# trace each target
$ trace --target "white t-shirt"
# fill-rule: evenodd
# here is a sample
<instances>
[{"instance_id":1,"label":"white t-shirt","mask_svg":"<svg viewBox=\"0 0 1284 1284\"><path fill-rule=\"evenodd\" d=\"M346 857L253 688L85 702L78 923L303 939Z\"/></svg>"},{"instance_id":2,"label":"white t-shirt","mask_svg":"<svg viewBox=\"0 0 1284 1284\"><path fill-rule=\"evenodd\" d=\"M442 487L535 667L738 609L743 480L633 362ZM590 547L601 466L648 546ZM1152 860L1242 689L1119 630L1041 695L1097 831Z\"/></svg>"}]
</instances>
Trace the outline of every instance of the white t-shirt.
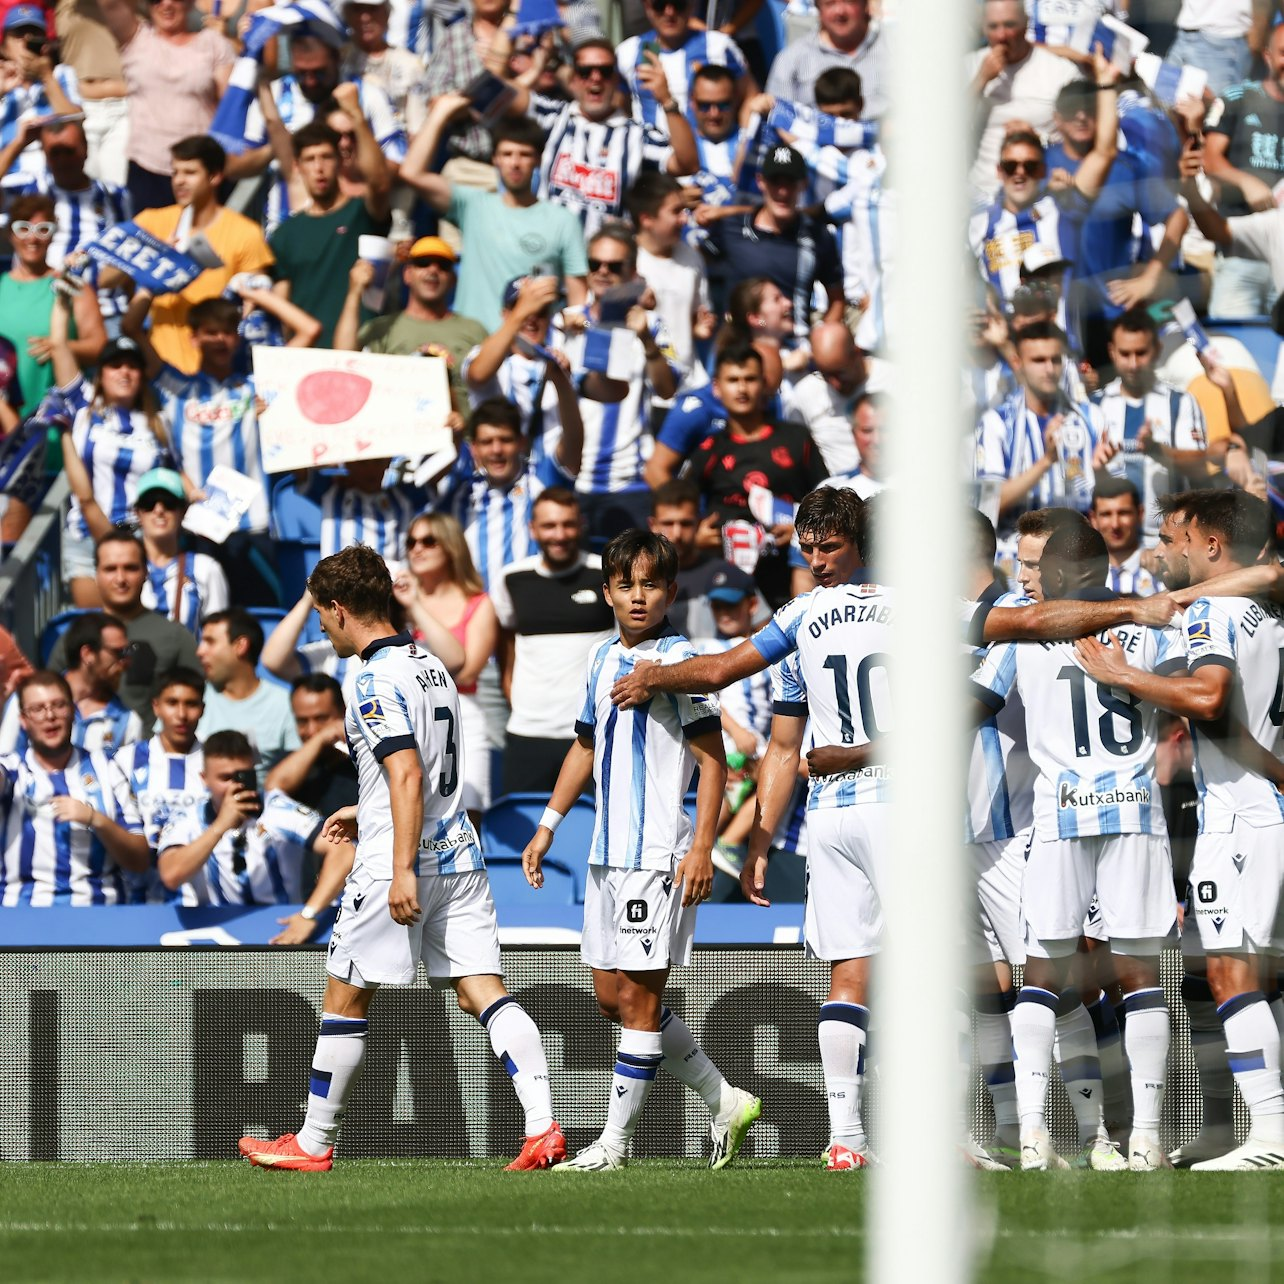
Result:
<instances>
[{"instance_id":1,"label":"white t-shirt","mask_svg":"<svg viewBox=\"0 0 1284 1284\"><path fill-rule=\"evenodd\" d=\"M692 320L697 307L709 307L708 285L703 259L699 253L684 243L678 243L671 257L657 256L639 247L637 254L637 273L647 282L656 298L655 310L667 327L677 360L683 371L678 394L703 386L708 382L708 373L695 358ZM667 406L673 403L655 398L654 404Z\"/></svg>"},{"instance_id":2,"label":"white t-shirt","mask_svg":"<svg viewBox=\"0 0 1284 1284\"><path fill-rule=\"evenodd\" d=\"M1203 35L1226 39L1246 36L1251 26L1252 18L1252 0L1183 0L1175 25L1181 30L1198 32Z\"/></svg>"}]
</instances>

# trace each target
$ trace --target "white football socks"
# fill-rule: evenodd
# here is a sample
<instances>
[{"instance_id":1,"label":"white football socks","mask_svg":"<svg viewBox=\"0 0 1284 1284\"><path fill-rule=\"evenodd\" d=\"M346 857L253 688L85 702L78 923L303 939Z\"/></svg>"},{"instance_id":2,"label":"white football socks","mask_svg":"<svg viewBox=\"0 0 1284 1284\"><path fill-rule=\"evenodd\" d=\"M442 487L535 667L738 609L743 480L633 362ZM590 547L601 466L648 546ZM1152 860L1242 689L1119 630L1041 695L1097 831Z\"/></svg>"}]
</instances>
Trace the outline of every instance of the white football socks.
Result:
<instances>
[{"instance_id":1,"label":"white football socks","mask_svg":"<svg viewBox=\"0 0 1284 1284\"><path fill-rule=\"evenodd\" d=\"M1132 1110L1130 1075L1124 1053L1122 1032L1113 1003L1106 994L1100 993L1095 1001L1085 1006L1094 1025L1103 1086L1105 1120L1108 1127L1131 1126Z\"/></svg>"},{"instance_id":2,"label":"white football socks","mask_svg":"<svg viewBox=\"0 0 1284 1284\"><path fill-rule=\"evenodd\" d=\"M1135 991L1124 996L1124 1045L1130 1068L1133 1105L1133 1130L1150 1136L1158 1136L1166 1078L1166 1067L1170 1038L1169 1015L1163 990L1156 987ZM1276 1042L1278 1059L1278 1036Z\"/></svg>"},{"instance_id":3,"label":"white football socks","mask_svg":"<svg viewBox=\"0 0 1284 1284\"><path fill-rule=\"evenodd\" d=\"M1250 1114L1250 1135L1261 1140L1276 1143L1284 1142L1284 1090L1281 1086L1279 1035L1268 1004L1260 991L1251 991L1227 1000L1217 1009L1225 1029L1229 1067Z\"/></svg>"},{"instance_id":4,"label":"white football socks","mask_svg":"<svg viewBox=\"0 0 1284 1284\"><path fill-rule=\"evenodd\" d=\"M621 1028L606 1122L600 1141L605 1148L619 1155L625 1155L656 1074L663 1058L661 1032Z\"/></svg>"},{"instance_id":5,"label":"white football socks","mask_svg":"<svg viewBox=\"0 0 1284 1284\"><path fill-rule=\"evenodd\" d=\"M734 1099L734 1091L719 1070L698 1045L686 1022L665 1006L661 1012L660 1029L663 1055L662 1068L700 1096L715 1117L730 1110Z\"/></svg>"},{"instance_id":6,"label":"white football socks","mask_svg":"<svg viewBox=\"0 0 1284 1284\"><path fill-rule=\"evenodd\" d=\"M1045 1109L1055 1031L1055 1013L1059 997L1054 992L1026 985L1019 994L1011 1016L1015 1077L1020 1128L1024 1132L1045 1127Z\"/></svg>"},{"instance_id":7,"label":"white football socks","mask_svg":"<svg viewBox=\"0 0 1284 1284\"><path fill-rule=\"evenodd\" d=\"M992 1101L996 1123L996 1133L1008 1136L1015 1132L1017 1125L1016 1093L1012 1049L1012 1037L1010 1015L1015 1002L1015 992L1008 990L996 995L978 995L975 1001L976 1013L975 1046L985 1084Z\"/></svg>"},{"instance_id":8,"label":"white football socks","mask_svg":"<svg viewBox=\"0 0 1284 1284\"><path fill-rule=\"evenodd\" d=\"M345 1104L358 1073L365 1054L368 1029L368 1020L342 1017L323 1011L317 1044L312 1064L306 1118L296 1137L299 1147L310 1155L320 1156L333 1146L338 1134Z\"/></svg>"},{"instance_id":9,"label":"white football socks","mask_svg":"<svg viewBox=\"0 0 1284 1284\"><path fill-rule=\"evenodd\" d=\"M533 1021L512 995L505 995L481 1013L479 1019L488 1034L493 1051L511 1078L516 1093L525 1113L525 1136L536 1137L546 1132L553 1122L550 1083L546 1057L539 1032Z\"/></svg>"},{"instance_id":10,"label":"white football socks","mask_svg":"<svg viewBox=\"0 0 1284 1284\"><path fill-rule=\"evenodd\" d=\"M829 1110L831 1142L846 1146L854 1151L862 1151L868 1147L861 1115L861 1102L869 1013L864 1005L830 1001L822 1004L819 1012L818 1039Z\"/></svg>"},{"instance_id":11,"label":"white football socks","mask_svg":"<svg viewBox=\"0 0 1284 1284\"><path fill-rule=\"evenodd\" d=\"M1064 1085L1078 1124L1080 1145L1085 1145L1100 1138L1104 1130L1101 1072L1095 1032L1091 1018L1081 1002L1078 991L1072 988L1063 992L1055 1022L1055 1051Z\"/></svg>"}]
</instances>

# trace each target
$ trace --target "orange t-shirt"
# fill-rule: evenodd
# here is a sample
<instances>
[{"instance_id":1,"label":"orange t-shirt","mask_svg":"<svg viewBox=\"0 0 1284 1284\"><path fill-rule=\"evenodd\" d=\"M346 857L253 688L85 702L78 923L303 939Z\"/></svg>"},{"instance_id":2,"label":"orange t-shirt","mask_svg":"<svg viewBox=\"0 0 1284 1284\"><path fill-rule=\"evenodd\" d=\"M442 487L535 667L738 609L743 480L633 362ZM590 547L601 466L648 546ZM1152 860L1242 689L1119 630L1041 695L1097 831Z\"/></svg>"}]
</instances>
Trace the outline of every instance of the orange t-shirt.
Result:
<instances>
[{"instance_id":1,"label":"orange t-shirt","mask_svg":"<svg viewBox=\"0 0 1284 1284\"><path fill-rule=\"evenodd\" d=\"M190 336L187 319L191 306L203 300L221 295L234 275L245 272L263 272L275 262L274 257L257 223L227 208L220 208L214 220L202 230L214 250L223 261L223 267L206 270L180 292L158 296L151 308L152 327L151 342L163 360L185 373L195 373L199 367L199 353ZM182 212L182 206L173 206L144 210L134 219L138 226L161 240L172 244Z\"/></svg>"}]
</instances>

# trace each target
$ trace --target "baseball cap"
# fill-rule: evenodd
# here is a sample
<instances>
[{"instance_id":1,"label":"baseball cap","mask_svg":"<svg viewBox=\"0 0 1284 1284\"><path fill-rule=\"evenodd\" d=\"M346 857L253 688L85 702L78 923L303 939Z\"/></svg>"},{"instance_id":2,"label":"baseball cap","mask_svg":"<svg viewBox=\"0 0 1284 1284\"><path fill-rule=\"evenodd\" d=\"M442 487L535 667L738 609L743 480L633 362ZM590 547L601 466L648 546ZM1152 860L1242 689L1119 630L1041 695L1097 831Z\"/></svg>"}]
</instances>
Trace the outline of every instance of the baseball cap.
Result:
<instances>
[{"instance_id":1,"label":"baseball cap","mask_svg":"<svg viewBox=\"0 0 1284 1284\"><path fill-rule=\"evenodd\" d=\"M738 603L756 592L754 580L746 573L733 565L719 570L712 576L706 596L712 601L731 603Z\"/></svg>"},{"instance_id":2,"label":"baseball cap","mask_svg":"<svg viewBox=\"0 0 1284 1284\"><path fill-rule=\"evenodd\" d=\"M767 179L786 178L796 180L805 180L808 176L808 167L802 155L794 148L786 144L781 144L770 149L760 168L761 175Z\"/></svg>"},{"instance_id":3,"label":"baseball cap","mask_svg":"<svg viewBox=\"0 0 1284 1284\"><path fill-rule=\"evenodd\" d=\"M505 286L502 299L502 308L506 310L512 308L517 301L522 284L528 279L551 274L536 268L529 273L512 279ZM559 306L565 303L564 296L560 291L552 306Z\"/></svg>"},{"instance_id":4,"label":"baseball cap","mask_svg":"<svg viewBox=\"0 0 1284 1284\"><path fill-rule=\"evenodd\" d=\"M424 236L415 241L411 247L409 255L409 260L425 257L440 257L448 259L453 263L458 262L458 256L448 242L437 236Z\"/></svg>"},{"instance_id":5,"label":"baseball cap","mask_svg":"<svg viewBox=\"0 0 1284 1284\"><path fill-rule=\"evenodd\" d=\"M145 499L150 493L159 491L185 501L186 496L180 475L171 469L155 468L144 473L139 479L137 490L137 505L142 506Z\"/></svg>"},{"instance_id":6,"label":"baseball cap","mask_svg":"<svg viewBox=\"0 0 1284 1284\"><path fill-rule=\"evenodd\" d=\"M145 368L145 358L140 345L133 339L126 335L122 335L108 342L102 350L98 361L99 367L117 364L127 363L134 364L140 369Z\"/></svg>"},{"instance_id":7,"label":"baseball cap","mask_svg":"<svg viewBox=\"0 0 1284 1284\"><path fill-rule=\"evenodd\" d=\"M44 13L38 6L29 4L15 6L9 11L4 20L2 32L6 33L21 29L34 29L45 35L46 29L46 22Z\"/></svg>"},{"instance_id":8,"label":"baseball cap","mask_svg":"<svg viewBox=\"0 0 1284 1284\"><path fill-rule=\"evenodd\" d=\"M1068 267L1069 263L1059 252L1047 244L1036 242L1026 249L1021 259L1020 273L1022 277L1033 276L1047 269Z\"/></svg>"}]
</instances>

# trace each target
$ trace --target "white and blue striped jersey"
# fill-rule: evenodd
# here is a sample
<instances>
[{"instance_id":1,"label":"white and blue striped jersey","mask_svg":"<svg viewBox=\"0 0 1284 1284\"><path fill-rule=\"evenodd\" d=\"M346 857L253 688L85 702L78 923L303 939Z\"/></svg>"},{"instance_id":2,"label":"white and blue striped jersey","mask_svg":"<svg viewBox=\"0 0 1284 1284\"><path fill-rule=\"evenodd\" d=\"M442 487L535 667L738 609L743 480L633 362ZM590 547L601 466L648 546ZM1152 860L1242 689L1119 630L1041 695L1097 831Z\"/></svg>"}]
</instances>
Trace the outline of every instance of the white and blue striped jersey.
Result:
<instances>
[{"instance_id":1,"label":"white and blue striped jersey","mask_svg":"<svg viewBox=\"0 0 1284 1284\"><path fill-rule=\"evenodd\" d=\"M1159 591L1159 587L1153 575L1141 565L1142 551L1140 547L1120 564L1110 563L1107 573L1105 586L1121 596L1150 596Z\"/></svg>"},{"instance_id":2,"label":"white and blue striped jersey","mask_svg":"<svg viewBox=\"0 0 1284 1284\"><path fill-rule=\"evenodd\" d=\"M754 735L759 743L759 756L770 733L773 701L771 673L767 670L763 670L726 686L720 693L721 710ZM698 655L722 654L733 649L742 642L743 638L708 637L693 640L693 644ZM734 746L729 736L724 735L724 745L729 753Z\"/></svg>"},{"instance_id":3,"label":"white and blue striped jersey","mask_svg":"<svg viewBox=\"0 0 1284 1284\"><path fill-rule=\"evenodd\" d=\"M403 561L405 554L405 537L414 518L425 506L423 494L410 486L394 485L373 493L364 492L352 486L335 482L320 495L321 521L320 557L324 558L356 544L366 544L387 561Z\"/></svg>"},{"instance_id":4,"label":"white and blue striped jersey","mask_svg":"<svg viewBox=\"0 0 1284 1284\"><path fill-rule=\"evenodd\" d=\"M996 714L1014 690L1021 696L1026 712L1026 735L1030 755L1039 773L1034 790L1034 827L1041 838L1057 839L1132 833L1167 835L1160 793L1153 777L1157 710L1132 695L1094 682L1076 662L1072 641L1003 643L993 647L973 677L976 697ZM1151 673L1181 668L1183 658L1176 629L1157 630L1125 623L1114 629L1132 665ZM1103 590L1080 590L1082 600L1108 600L1114 596ZM1100 640L1111 646L1109 631Z\"/></svg>"},{"instance_id":5,"label":"white and blue striped jersey","mask_svg":"<svg viewBox=\"0 0 1284 1284\"><path fill-rule=\"evenodd\" d=\"M1189 671L1214 663L1230 670L1233 676L1230 721L1246 728L1256 741L1276 757L1284 757L1284 610L1275 602L1241 597L1200 598L1186 610L1181 626ZM1258 828L1284 824L1284 795L1265 779L1246 768L1223 748L1223 743L1192 723L1195 752L1195 774L1199 797L1199 833L1230 833L1236 818Z\"/></svg>"},{"instance_id":6,"label":"white and blue striped jersey","mask_svg":"<svg viewBox=\"0 0 1284 1284\"><path fill-rule=\"evenodd\" d=\"M855 121L833 116L813 106L778 99L767 118L767 124L772 130L788 133L793 140L792 145L804 158L811 172L805 204L823 204L832 193L846 184L864 160L865 154L877 151L878 125L875 121Z\"/></svg>"},{"instance_id":7,"label":"white and blue striped jersey","mask_svg":"<svg viewBox=\"0 0 1284 1284\"><path fill-rule=\"evenodd\" d=\"M390 46L418 54L426 60L433 51L435 43L444 29L467 15L467 0L392 0L387 38Z\"/></svg>"},{"instance_id":8,"label":"white and blue striped jersey","mask_svg":"<svg viewBox=\"0 0 1284 1284\"><path fill-rule=\"evenodd\" d=\"M881 152L867 151L854 155L846 183L831 193L825 200L825 210L836 226L843 268L844 294L849 303L867 299L855 336L858 346L865 352L881 351L887 335L886 307L889 294L888 281L896 253L896 208L894 194L884 187L886 160Z\"/></svg>"},{"instance_id":9,"label":"white and blue striped jersey","mask_svg":"<svg viewBox=\"0 0 1284 1284\"><path fill-rule=\"evenodd\" d=\"M43 82L37 80L34 84L21 83L4 94L0 101L0 148L8 147L17 137L25 121L32 118L56 115ZM47 165L41 144L38 139L27 146L14 161L14 174L39 178L47 173ZM58 64L53 70L54 77L65 96L74 104L79 105L82 97L74 68L67 64Z\"/></svg>"},{"instance_id":10,"label":"white and blue striped jersey","mask_svg":"<svg viewBox=\"0 0 1284 1284\"><path fill-rule=\"evenodd\" d=\"M269 523L268 482L263 465L255 404L255 390L252 375L234 374L225 381L200 372L188 375L166 364L155 381L182 470L195 486L202 487L215 466L223 464L259 483L256 495L237 529L266 533Z\"/></svg>"},{"instance_id":11,"label":"white and blue striped jersey","mask_svg":"<svg viewBox=\"0 0 1284 1284\"><path fill-rule=\"evenodd\" d=\"M1088 16L1098 17L1104 13L1119 14L1117 0L1024 0L1028 22L1027 37L1033 43L1070 48L1076 24Z\"/></svg>"},{"instance_id":12,"label":"white and blue striped jersey","mask_svg":"<svg viewBox=\"0 0 1284 1284\"><path fill-rule=\"evenodd\" d=\"M179 623L195 635L199 637L200 621L204 615L225 609L230 605L229 591L225 573L217 561L203 553L186 552L173 559L164 567L148 560L147 578L142 589L141 600L145 607ZM177 588L180 563L183 573L180 602L175 613L174 594Z\"/></svg>"},{"instance_id":13,"label":"white and blue striped jersey","mask_svg":"<svg viewBox=\"0 0 1284 1284\"><path fill-rule=\"evenodd\" d=\"M581 466L575 483L577 491L594 494L632 489L642 484L642 472L654 444L649 425L652 394L644 345L634 334L630 339L627 395L614 404L581 398L580 411L585 433ZM648 324L653 338L680 384L683 372L667 328L657 313L648 312ZM589 330L569 337L566 350L573 370L582 370Z\"/></svg>"},{"instance_id":14,"label":"white and blue striped jersey","mask_svg":"<svg viewBox=\"0 0 1284 1284\"><path fill-rule=\"evenodd\" d=\"M144 730L141 718L122 703L117 696L112 696L102 709L86 715L78 707L73 705L72 745L86 752L96 751L111 759L121 747L143 738ZM21 726L18 695L14 692L5 703L3 713L0 717L0 753L25 754L30 740Z\"/></svg>"},{"instance_id":15,"label":"white and blue striped jersey","mask_svg":"<svg viewBox=\"0 0 1284 1284\"><path fill-rule=\"evenodd\" d=\"M353 82L357 84L359 105L382 152L390 165L399 165L407 153L408 142L404 126L386 92L376 84L363 77L352 77ZM296 79L288 74L272 82L272 92L285 127L292 134L314 119L317 107L305 97ZM268 170L271 180L264 217L265 235L269 234L293 212L289 204L288 184L282 178L274 160ZM268 143L266 126L257 97L248 111L244 137L250 148L258 148Z\"/></svg>"},{"instance_id":16,"label":"white and blue striped jersey","mask_svg":"<svg viewBox=\"0 0 1284 1284\"><path fill-rule=\"evenodd\" d=\"M1092 206L1075 188L1058 193L1045 193L1024 209L1014 212L1005 208L1001 197L992 204L973 213L969 221L968 240L982 277L994 286L1005 303L1010 302L1021 281L1020 270L1024 252L1036 243L1047 247L1070 264L1077 260L1082 228ZM1057 317L1058 324L1070 334L1066 300L1069 271L1067 267Z\"/></svg>"},{"instance_id":17,"label":"white and blue striped jersey","mask_svg":"<svg viewBox=\"0 0 1284 1284\"><path fill-rule=\"evenodd\" d=\"M354 698L346 710L345 729L352 758L357 767L359 786L357 864L376 879L391 879L394 835L387 775L381 765L390 754L403 750L415 750L423 767L423 825L415 869L419 876L447 875L485 868L477 835L462 803L463 757L457 687L439 660L414 642L407 632L373 642L362 653L362 667L357 673Z\"/></svg>"},{"instance_id":18,"label":"white and blue striped jersey","mask_svg":"<svg viewBox=\"0 0 1284 1284\"><path fill-rule=\"evenodd\" d=\"M1155 509L1155 502L1174 488L1174 471L1162 460L1147 454L1139 436L1148 425L1151 442L1178 450L1202 451L1208 446L1203 413L1193 396L1160 381L1140 399L1125 394L1121 380L1117 378L1100 390L1094 400L1101 416L1104 436L1120 448L1105 469L1112 475L1126 477L1135 486L1141 499L1143 518L1143 542L1148 548L1157 542L1160 519ZM1176 489L1185 488L1178 473Z\"/></svg>"},{"instance_id":19,"label":"white and blue striped jersey","mask_svg":"<svg viewBox=\"0 0 1284 1284\"><path fill-rule=\"evenodd\" d=\"M154 853L158 850L161 836L172 815L200 811L208 799L208 792L202 778L203 752L199 743L186 755L168 753L160 735L125 746L112 760L125 776L142 822L143 831ZM130 903L163 903L175 899L177 894L166 888L159 878L154 864L146 875L125 871L124 878Z\"/></svg>"},{"instance_id":20,"label":"white and blue striped jersey","mask_svg":"<svg viewBox=\"0 0 1284 1284\"><path fill-rule=\"evenodd\" d=\"M102 754L73 749L63 770L47 771L31 753L0 755L0 817L3 821L3 854L0 860L0 903L5 906L70 904L74 906L120 904L126 898L121 872L96 834L87 826L54 819L51 803L54 796L68 796L86 803L131 833L141 833L141 822L121 771Z\"/></svg>"},{"instance_id":21,"label":"white and blue striped jersey","mask_svg":"<svg viewBox=\"0 0 1284 1284\"><path fill-rule=\"evenodd\" d=\"M1090 509L1094 485L1093 456L1104 429L1099 408L1087 402L1065 402L1053 412L1062 416L1057 462L1042 476L1027 496L1007 510L1000 518L998 532L1000 540L1012 538L1018 517L1025 511L1052 506L1069 507L1085 513ZM1039 416L1028 406L1023 388L1019 388L996 409L985 412L978 423L975 446L975 477L1003 481L1025 473L1045 454L1044 435L1049 420L1054 416Z\"/></svg>"},{"instance_id":22,"label":"white and blue striped jersey","mask_svg":"<svg viewBox=\"0 0 1284 1284\"><path fill-rule=\"evenodd\" d=\"M1029 828L1033 822L1033 790L1037 773L1030 758L1026 741L1025 710L1019 692L1012 690L1002 709L990 715L977 727L969 756L965 842L1006 842ZM1034 601L1017 591L982 596L990 605L1002 607L1029 605ZM978 662L985 658L984 648L972 651Z\"/></svg>"},{"instance_id":23,"label":"white and blue striped jersey","mask_svg":"<svg viewBox=\"0 0 1284 1284\"><path fill-rule=\"evenodd\" d=\"M751 640L762 656L774 665L796 650L800 659L796 670L784 670L781 698L776 701L775 712L810 717L813 742L822 745L860 746L870 744L892 729L888 674L892 637L893 594L887 587L873 583L854 583L815 589L786 603ZM813 779L809 784L808 810L887 801L890 795L888 771L883 765L871 765L859 770Z\"/></svg>"},{"instance_id":24,"label":"white and blue striped jersey","mask_svg":"<svg viewBox=\"0 0 1284 1284\"><path fill-rule=\"evenodd\" d=\"M528 111L547 133L538 179L537 196L568 208L581 222L587 239L593 235L605 220L625 218L624 196L644 168L664 170L672 151L666 136L619 112L598 123L583 117L577 104L532 94Z\"/></svg>"},{"instance_id":25,"label":"white and blue striped jersey","mask_svg":"<svg viewBox=\"0 0 1284 1284\"><path fill-rule=\"evenodd\" d=\"M626 648L618 634L598 644L590 654L585 699L575 725L576 735L593 740L597 806L588 864L612 868L667 870L689 850L695 829L682 804L697 765L688 740L722 729L717 696L658 693L637 708L618 709L609 698L612 684L642 660L671 665L698 654L690 641L669 627L660 636Z\"/></svg>"},{"instance_id":26,"label":"white and blue striped jersey","mask_svg":"<svg viewBox=\"0 0 1284 1284\"><path fill-rule=\"evenodd\" d=\"M39 413L44 420L70 427L73 448L88 472L95 500L114 526L133 522L138 479L153 468L173 468L175 463L168 444L157 436L147 415L141 410L128 411L90 402L91 387L80 374L70 384L50 391ZM68 538L79 541L88 540L91 536L78 500L73 496L69 505L65 528Z\"/></svg>"},{"instance_id":27,"label":"white and blue striped jersey","mask_svg":"<svg viewBox=\"0 0 1284 1284\"><path fill-rule=\"evenodd\" d=\"M485 589L489 592L504 568L538 551L530 535L529 525L534 502L548 485L573 485L574 479L563 472L552 458L529 458L507 488L492 485L483 471L476 467L468 447L463 445L450 475L444 481L437 510L451 514L459 522Z\"/></svg>"},{"instance_id":28,"label":"white and blue striped jersey","mask_svg":"<svg viewBox=\"0 0 1284 1284\"><path fill-rule=\"evenodd\" d=\"M617 65L633 96L634 117L667 136L667 123L655 97L639 83L637 69L648 62L643 51L648 44L656 52L674 102L685 108L689 100L691 79L697 69L704 65L726 66L738 79L747 73L748 65L742 52L732 38L718 31L692 31L680 49L668 50L660 46L656 32L652 29L624 40L617 48Z\"/></svg>"},{"instance_id":29,"label":"white and blue striped jersey","mask_svg":"<svg viewBox=\"0 0 1284 1284\"><path fill-rule=\"evenodd\" d=\"M325 818L278 790L268 790L264 796L262 815L222 835L206 862L179 890L183 906L298 904L306 894L302 884L304 858L319 834ZM171 812L156 845L158 853L194 842L215 820L207 800L182 812Z\"/></svg>"},{"instance_id":30,"label":"white and blue striped jersey","mask_svg":"<svg viewBox=\"0 0 1284 1284\"><path fill-rule=\"evenodd\" d=\"M556 388L548 378L548 364L540 358L529 358L518 353L510 353L500 365L494 377L479 388L466 383L471 407L475 409L483 401L492 397L501 397L518 407L522 418L522 430L530 442L532 456L537 459L554 456L562 434L561 412ZM560 330L550 329L545 343L551 350L558 351L565 349L565 339ZM481 347L476 347L468 354L461 366L461 375L466 381L469 368Z\"/></svg>"}]
</instances>

